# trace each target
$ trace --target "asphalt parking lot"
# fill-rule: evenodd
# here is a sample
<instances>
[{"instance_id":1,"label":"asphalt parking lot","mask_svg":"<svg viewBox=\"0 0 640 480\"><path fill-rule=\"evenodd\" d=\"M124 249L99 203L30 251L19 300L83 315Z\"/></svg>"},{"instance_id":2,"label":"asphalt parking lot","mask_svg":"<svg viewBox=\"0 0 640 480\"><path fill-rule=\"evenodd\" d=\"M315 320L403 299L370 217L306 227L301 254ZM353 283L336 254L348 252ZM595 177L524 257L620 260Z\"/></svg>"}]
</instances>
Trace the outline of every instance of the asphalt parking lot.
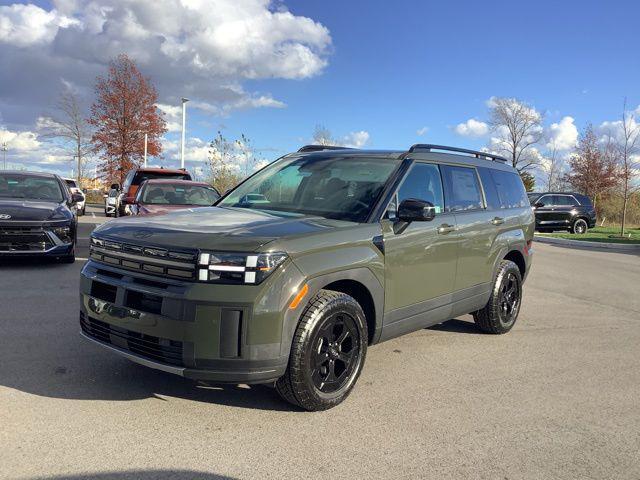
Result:
<instances>
[{"instance_id":1,"label":"asphalt parking lot","mask_svg":"<svg viewBox=\"0 0 640 480\"><path fill-rule=\"evenodd\" d=\"M362 375L352 396L343 404L328 412L308 413L293 410L268 387L222 386L197 383L133 364L83 340L78 334L78 277L83 261L70 265L13 262L0 266L0 478L143 478L466 478L477 479L562 478L567 479L640 478L640 255L578 250L536 243L533 270L526 285L523 309L514 330L505 336L481 335L467 316L370 348ZM86 237L94 224L105 220L99 209L91 208L82 220L81 237ZM77 257L86 258L88 244L83 239Z\"/></svg>"}]
</instances>

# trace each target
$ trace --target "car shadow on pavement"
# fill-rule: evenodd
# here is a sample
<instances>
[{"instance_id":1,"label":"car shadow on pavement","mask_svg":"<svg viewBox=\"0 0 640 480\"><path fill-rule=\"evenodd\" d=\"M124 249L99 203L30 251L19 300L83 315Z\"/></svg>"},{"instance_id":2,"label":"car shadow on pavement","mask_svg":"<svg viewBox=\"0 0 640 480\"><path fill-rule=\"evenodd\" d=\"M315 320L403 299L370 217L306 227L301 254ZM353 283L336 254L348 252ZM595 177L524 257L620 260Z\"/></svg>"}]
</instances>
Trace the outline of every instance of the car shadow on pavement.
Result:
<instances>
[{"instance_id":1,"label":"car shadow on pavement","mask_svg":"<svg viewBox=\"0 0 640 480\"><path fill-rule=\"evenodd\" d=\"M49 480L147 480L174 480L191 479L206 480L234 480L234 477L232 477L199 471L189 470L178 470L173 469L169 470L136 470L100 473L64 475L41 477L36 477L32 480L39 480L45 478Z\"/></svg>"},{"instance_id":2,"label":"car shadow on pavement","mask_svg":"<svg viewBox=\"0 0 640 480\"><path fill-rule=\"evenodd\" d=\"M60 399L81 400L129 401L151 398L167 401L170 397L212 404L217 404L244 408L277 411L297 411L294 407L281 400L274 388L266 385L216 385L196 381L145 367L121 358L80 337L77 317L54 311L51 316L24 316L13 314L0 322L0 385L34 395Z\"/></svg>"},{"instance_id":3,"label":"car shadow on pavement","mask_svg":"<svg viewBox=\"0 0 640 480\"><path fill-rule=\"evenodd\" d=\"M475 324L472 320L468 321L457 319L453 319L427 328L427 330L431 330L447 332L458 333L463 333L481 335L486 335Z\"/></svg>"}]
</instances>

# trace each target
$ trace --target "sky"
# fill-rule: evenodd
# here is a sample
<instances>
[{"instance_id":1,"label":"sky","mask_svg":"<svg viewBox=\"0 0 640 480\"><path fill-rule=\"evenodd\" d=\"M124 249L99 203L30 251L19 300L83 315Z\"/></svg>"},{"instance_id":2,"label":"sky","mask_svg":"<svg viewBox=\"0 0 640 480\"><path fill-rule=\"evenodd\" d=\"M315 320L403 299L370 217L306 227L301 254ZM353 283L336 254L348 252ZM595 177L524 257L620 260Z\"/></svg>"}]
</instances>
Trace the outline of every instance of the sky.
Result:
<instances>
[{"instance_id":1,"label":"sky","mask_svg":"<svg viewBox=\"0 0 640 480\"><path fill-rule=\"evenodd\" d=\"M640 15L640 1L539 1L535 2L491 1L397 1L139 0L56 0L32 2L0 1L0 143L6 140L8 167L55 171L69 176L74 163L64 150L41 136L41 125L54 111L55 98L68 87L90 103L96 75L104 75L109 59L126 52L159 89L159 105L171 129L164 138L164 156L149 163L177 167L179 151L180 97L189 97L187 120L187 166L205 176L209 141L220 131L230 140L246 134L260 159L270 161L311 141L316 125L324 125L341 144L365 148L402 149L416 143L433 143L480 149L491 144L492 134L486 122L492 97L515 97L527 102L544 116L545 141L538 147L542 156L552 140L568 156L587 123L603 129L619 120L625 97L628 108L640 114L640 36L637 28Z\"/></svg>"}]
</instances>

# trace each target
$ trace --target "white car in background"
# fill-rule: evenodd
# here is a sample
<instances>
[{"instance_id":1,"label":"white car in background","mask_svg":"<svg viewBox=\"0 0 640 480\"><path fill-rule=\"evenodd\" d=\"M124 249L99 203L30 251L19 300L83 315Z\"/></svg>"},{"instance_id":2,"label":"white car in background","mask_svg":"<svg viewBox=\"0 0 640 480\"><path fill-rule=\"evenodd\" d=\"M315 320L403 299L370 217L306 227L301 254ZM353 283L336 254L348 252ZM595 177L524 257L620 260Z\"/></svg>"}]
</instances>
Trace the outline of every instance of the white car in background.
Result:
<instances>
[{"instance_id":1,"label":"white car in background","mask_svg":"<svg viewBox=\"0 0 640 480\"><path fill-rule=\"evenodd\" d=\"M85 214L86 204L86 199L85 195L79 187L75 179L65 178L65 181L69 189L72 194L76 193L82 195L82 201L77 203L76 207L78 216L81 216Z\"/></svg>"},{"instance_id":2,"label":"white car in background","mask_svg":"<svg viewBox=\"0 0 640 480\"><path fill-rule=\"evenodd\" d=\"M119 191L115 189L111 189L108 194L104 196L105 200L105 204L104 211L106 217L117 216L119 193Z\"/></svg>"}]
</instances>

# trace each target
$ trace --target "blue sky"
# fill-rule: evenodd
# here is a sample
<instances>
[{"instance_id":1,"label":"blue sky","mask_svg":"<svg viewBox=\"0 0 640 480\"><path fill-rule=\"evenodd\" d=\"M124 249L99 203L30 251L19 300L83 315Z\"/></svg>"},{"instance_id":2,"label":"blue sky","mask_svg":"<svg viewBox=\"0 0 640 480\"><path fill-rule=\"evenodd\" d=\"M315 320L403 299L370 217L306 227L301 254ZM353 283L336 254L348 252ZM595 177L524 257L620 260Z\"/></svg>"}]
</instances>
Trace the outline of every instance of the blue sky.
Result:
<instances>
[{"instance_id":1,"label":"blue sky","mask_svg":"<svg viewBox=\"0 0 640 480\"><path fill-rule=\"evenodd\" d=\"M302 137L310 135L316 123L324 124L337 136L360 130L370 132L370 146L376 148L400 148L419 141L481 147L485 139L459 138L451 127L472 117L485 118L487 114L486 100L492 96L514 96L526 100L545 112L548 122L557 121L564 115L573 116L580 127L589 122L597 123L619 117L624 96L635 107L640 101L640 37L638 33L640 2L536 2L536 6L522 2L342 2L334 1L312 2L287 2L292 12L318 20L331 31L334 49L324 74L308 80L259 82L255 88L269 91L288 104L283 110L256 110L236 114L224 121L230 132L246 131L259 146L274 146L288 150L295 149ZM415 131L426 126L430 130L423 136L417 136Z\"/></svg>"},{"instance_id":2,"label":"blue sky","mask_svg":"<svg viewBox=\"0 0 640 480\"><path fill-rule=\"evenodd\" d=\"M0 135L14 135L12 160L43 169L66 171L72 166L61 152L40 162L46 144L38 135L37 118L46 116L56 92L64 82L89 97L95 75L103 72L110 53L126 50L159 87L161 104L177 107L180 95L189 95L188 136L201 157L219 127L229 139L246 133L263 158L270 160L309 141L317 123L326 126L337 139L349 144L357 131L370 148L403 148L417 142L449 144L479 149L488 144L490 134L473 136L456 134L455 126L472 118L482 123L487 117L487 100L493 96L519 97L544 113L547 127L571 116L570 128L582 129L589 121L596 125L619 119L624 96L633 110L640 104L640 66L638 25L640 3L632 1L601 2L571 1L506 2L356 1L288 1L248 0L244 2L196 0L199 17L172 18L181 8L180 0L139 0L135 2L84 0L58 0L31 4L0 1L0 19L7 18L9 27L0 31ZM173 36L181 48L155 55L156 39ZM164 165L175 164L177 132L168 133ZM203 38L182 38L210 26L210 36L223 39L213 47ZM192 59L201 54L210 60L205 69L194 69ZM241 24L252 25L249 35L229 40ZM30 133L31 146L20 152L20 139L27 141ZM193 19L209 16L206 22L198 27ZM184 22L179 33L173 33L174 23ZM272 14L288 11L285 21ZM194 159L189 166L203 165Z\"/></svg>"}]
</instances>

